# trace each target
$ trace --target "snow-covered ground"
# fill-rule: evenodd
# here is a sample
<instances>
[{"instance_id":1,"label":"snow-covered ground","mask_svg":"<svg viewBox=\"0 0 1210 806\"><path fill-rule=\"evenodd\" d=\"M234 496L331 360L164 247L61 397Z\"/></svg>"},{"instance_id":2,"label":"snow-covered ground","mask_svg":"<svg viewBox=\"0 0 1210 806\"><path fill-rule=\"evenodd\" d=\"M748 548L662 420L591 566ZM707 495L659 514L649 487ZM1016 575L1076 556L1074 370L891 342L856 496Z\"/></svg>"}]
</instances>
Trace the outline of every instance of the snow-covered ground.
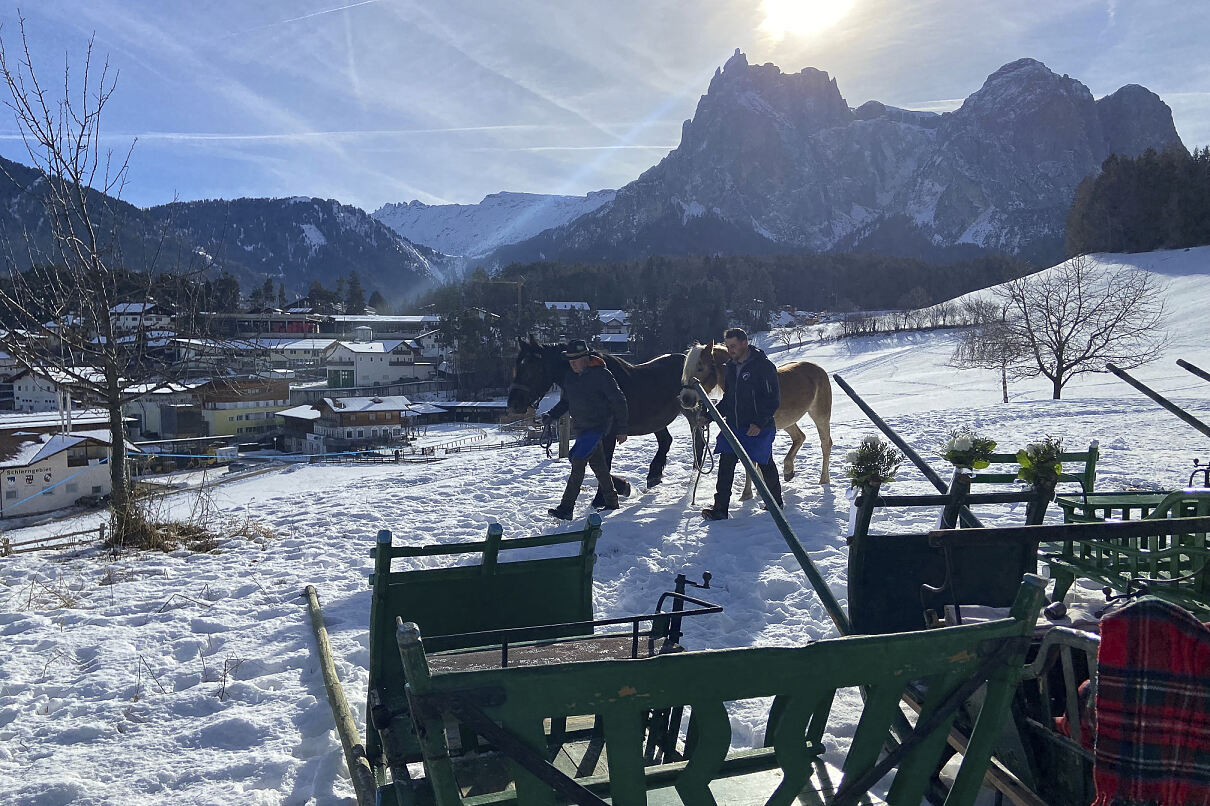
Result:
<instances>
[{"instance_id":1,"label":"snow-covered ground","mask_svg":"<svg viewBox=\"0 0 1210 806\"><path fill-rule=\"evenodd\" d=\"M434 464L369 466L293 465L206 491L179 492L167 505L179 516L204 512L212 525L234 535L214 554L152 554L112 559L102 553L25 555L0 560L0 804L352 804L353 800L314 655L301 589L318 586L342 680L362 725L367 673L370 549L379 528L410 544L479 539L494 520L513 536L557 531L544 510L558 499L567 467L533 446L457 454ZM1054 402L1044 382L1013 384L1010 404L1001 404L995 373L946 367L955 335L942 331L848 340L779 353L778 362L806 357L841 375L943 473L935 450L950 427L970 425L1010 449L1049 433L1074 448L1101 440L1098 488L1183 486L1194 458L1210 459L1210 441L1110 375L1081 376ZM752 502L735 503L732 520L706 524L696 513L711 497L713 478L703 478L693 506L688 432L680 422L664 485L624 500L621 510L608 514L595 571L596 608L601 617L646 612L678 572L715 575L709 597L725 606L724 614L687 621L686 643L700 647L796 644L833 634L833 627L769 517ZM1210 306L1210 248L1106 258L1136 264L1163 276L1168 285L1169 351L1134 374L1201 418L1210 422L1210 385L1174 365L1175 357L1210 368L1204 311ZM838 599L845 603L845 453L875 429L838 388L834 390L832 486L818 486L819 450L810 422L797 477L785 489L788 519ZM654 450L654 439L643 436L619 448L615 468L638 482ZM929 529L937 513L895 511L875 522L876 530ZM754 706L732 711L736 744L758 743L762 713ZM7 533L12 540L94 525L94 516ZM843 746L852 730L853 704L840 702L832 741ZM892 488L903 493L931 491L921 475L908 466ZM1021 512L1006 508L986 521L1020 520ZM271 536L247 529L249 520L269 528ZM587 516L587 490L576 514Z\"/></svg>"}]
</instances>

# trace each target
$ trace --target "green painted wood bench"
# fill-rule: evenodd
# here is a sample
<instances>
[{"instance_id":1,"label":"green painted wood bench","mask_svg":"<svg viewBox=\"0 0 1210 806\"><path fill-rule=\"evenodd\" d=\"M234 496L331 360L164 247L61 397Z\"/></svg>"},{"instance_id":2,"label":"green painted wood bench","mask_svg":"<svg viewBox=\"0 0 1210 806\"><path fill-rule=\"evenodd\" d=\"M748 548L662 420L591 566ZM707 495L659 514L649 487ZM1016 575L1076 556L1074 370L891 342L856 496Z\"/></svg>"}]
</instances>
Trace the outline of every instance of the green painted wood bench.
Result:
<instances>
[{"instance_id":1,"label":"green painted wood bench","mask_svg":"<svg viewBox=\"0 0 1210 806\"><path fill-rule=\"evenodd\" d=\"M981 785L996 734L1003 723L1023 665L1028 639L1043 601L1044 580L1031 576L1022 581L1009 619L898 635L843 637L792 648L747 648L678 653L640 660L598 661L503 669L443 672L431 670L419 627L400 623L396 639L407 674L412 717L423 746L425 778L413 781L410 802L455 806L495 803L549 804L635 804L656 803L714 804L869 803L867 792L894 770L886 800L893 804L920 804L945 748L957 711L980 686L986 685L975 727L945 805L971 804ZM600 714L604 745L602 765L569 773L551 761L543 723L578 714ZM468 725L508 759L512 785L487 793L472 769L460 778L447 747L450 721ZM825 780L824 735L836 691L861 686L866 694L860 720L841 764L842 780ZM644 716L653 710L687 707L691 715L681 760L645 767ZM726 703L771 698L762 749L731 751L732 731ZM900 699L911 681L924 681L928 695L914 729L895 750L882 754L893 720L902 718Z\"/></svg>"},{"instance_id":2,"label":"green painted wood bench","mask_svg":"<svg viewBox=\"0 0 1210 806\"><path fill-rule=\"evenodd\" d=\"M1210 548L1206 528L1165 523L1174 519L1210 517L1210 490L1191 488L1169 493L1142 518L1122 521L1078 521L1068 525L1065 539L1044 542L1044 557L1056 582L1054 598L1063 598L1077 578L1093 580L1122 593L1136 591L1145 586L1150 593L1185 607L1204 619L1210 612Z\"/></svg>"},{"instance_id":3,"label":"green painted wood bench","mask_svg":"<svg viewBox=\"0 0 1210 806\"><path fill-rule=\"evenodd\" d=\"M1096 477L1096 467L1099 456L1099 442L1094 440L1089 445L1087 450L1078 452L1064 451L1059 457L1065 471L1059 475L1058 483L1068 482L1079 484L1084 493L1093 493ZM971 480L973 484L1008 484L1016 481L1019 468L1016 453L994 453L989 456L989 468L979 470ZM1011 470L997 470L996 465L1011 465Z\"/></svg>"},{"instance_id":4,"label":"green painted wood bench","mask_svg":"<svg viewBox=\"0 0 1210 806\"><path fill-rule=\"evenodd\" d=\"M379 531L375 551L375 570L371 576L370 651L368 690L366 752L380 786L386 785L388 766L395 777L406 776L405 762L420 760L420 748L412 729L404 690L405 677L394 635L398 618L419 624L430 637L430 651L459 650L481 644L481 639L472 635L481 631L552 625L529 636L536 640L591 634L593 569L596 543L601 534L601 518L593 513L581 530L551 535L504 539L500 524L490 525L485 541L413 547L393 545L390 531ZM478 563L416 570L392 571L393 559L418 557L477 558ZM500 556L522 549L534 549L567 544L577 546L573 555L501 563Z\"/></svg>"},{"instance_id":5,"label":"green painted wood bench","mask_svg":"<svg viewBox=\"0 0 1210 806\"><path fill-rule=\"evenodd\" d=\"M1065 522L1096 522L1111 519L1128 520L1146 517L1169 496L1169 491L1154 492L1140 491L1115 491L1080 495L1062 495L1056 497L1055 503L1063 512Z\"/></svg>"}]
</instances>

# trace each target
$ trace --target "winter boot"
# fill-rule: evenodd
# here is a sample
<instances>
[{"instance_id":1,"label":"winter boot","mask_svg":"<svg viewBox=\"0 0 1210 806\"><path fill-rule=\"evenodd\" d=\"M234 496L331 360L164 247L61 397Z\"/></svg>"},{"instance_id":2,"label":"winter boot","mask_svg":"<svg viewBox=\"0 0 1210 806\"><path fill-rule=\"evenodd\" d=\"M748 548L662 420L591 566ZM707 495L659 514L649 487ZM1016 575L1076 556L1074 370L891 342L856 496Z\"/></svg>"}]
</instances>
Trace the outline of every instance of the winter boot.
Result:
<instances>
[{"instance_id":1,"label":"winter boot","mask_svg":"<svg viewBox=\"0 0 1210 806\"><path fill-rule=\"evenodd\" d=\"M714 521L726 519L729 517L727 510L718 510L713 507L709 507L702 510L701 514L703 518L709 521Z\"/></svg>"},{"instance_id":2,"label":"winter boot","mask_svg":"<svg viewBox=\"0 0 1210 806\"><path fill-rule=\"evenodd\" d=\"M549 508L547 511L549 515L557 519L569 521L573 519L574 514L572 508L569 507L565 508L561 506Z\"/></svg>"}]
</instances>

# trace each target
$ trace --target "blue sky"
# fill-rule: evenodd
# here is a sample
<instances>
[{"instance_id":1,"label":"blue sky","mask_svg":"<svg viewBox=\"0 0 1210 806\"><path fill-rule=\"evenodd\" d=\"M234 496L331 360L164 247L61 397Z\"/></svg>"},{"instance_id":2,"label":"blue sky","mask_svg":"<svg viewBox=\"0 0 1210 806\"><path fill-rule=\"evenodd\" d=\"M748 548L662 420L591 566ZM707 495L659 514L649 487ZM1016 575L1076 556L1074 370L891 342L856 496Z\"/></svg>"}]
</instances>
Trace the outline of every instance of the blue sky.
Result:
<instances>
[{"instance_id":1,"label":"blue sky","mask_svg":"<svg viewBox=\"0 0 1210 806\"><path fill-rule=\"evenodd\" d=\"M673 148L714 71L738 46L752 63L774 62L788 73L809 66L829 71L852 107L874 98L899 107L953 109L1002 64L1028 55L1084 82L1098 98L1129 82L1145 85L1167 100L1186 146L1210 145L1210 3L1200 0L931 0L816 0L540 2L525 0L105 0L3 0L0 34L10 52L18 44L17 9L24 15L37 68L60 81L65 57L77 64L90 33L120 78L103 124L106 144L120 151L137 137L125 199L142 206L182 199L304 195L335 198L371 210L390 201L473 202L500 190L577 194L630 182ZM28 162L7 109L0 119L0 155Z\"/></svg>"}]
</instances>

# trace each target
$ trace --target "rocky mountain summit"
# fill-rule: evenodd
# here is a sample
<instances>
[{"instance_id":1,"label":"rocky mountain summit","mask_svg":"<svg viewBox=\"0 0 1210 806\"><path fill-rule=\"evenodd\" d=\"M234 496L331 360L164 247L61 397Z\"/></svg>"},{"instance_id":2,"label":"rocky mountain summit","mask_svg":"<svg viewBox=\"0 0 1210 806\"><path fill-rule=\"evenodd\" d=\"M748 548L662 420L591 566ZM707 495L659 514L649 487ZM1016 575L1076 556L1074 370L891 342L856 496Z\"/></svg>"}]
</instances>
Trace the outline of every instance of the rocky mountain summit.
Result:
<instances>
[{"instance_id":1,"label":"rocky mountain summit","mask_svg":"<svg viewBox=\"0 0 1210 806\"><path fill-rule=\"evenodd\" d=\"M960 251L998 250L1045 262L1059 255L1066 217L1076 186L1112 152L1135 156L1147 148L1182 147L1168 106L1150 90L1131 84L1099 100L1078 80L1056 74L1034 59L1022 59L1001 67L954 112L938 114L900 109L872 101L851 109L833 77L812 67L788 75L772 64L751 65L738 50L714 76L692 119L683 124L681 145L636 180L618 190L612 202L559 227L494 252L494 263L556 258L602 260L666 254L865 250L929 257Z\"/></svg>"}]
</instances>

